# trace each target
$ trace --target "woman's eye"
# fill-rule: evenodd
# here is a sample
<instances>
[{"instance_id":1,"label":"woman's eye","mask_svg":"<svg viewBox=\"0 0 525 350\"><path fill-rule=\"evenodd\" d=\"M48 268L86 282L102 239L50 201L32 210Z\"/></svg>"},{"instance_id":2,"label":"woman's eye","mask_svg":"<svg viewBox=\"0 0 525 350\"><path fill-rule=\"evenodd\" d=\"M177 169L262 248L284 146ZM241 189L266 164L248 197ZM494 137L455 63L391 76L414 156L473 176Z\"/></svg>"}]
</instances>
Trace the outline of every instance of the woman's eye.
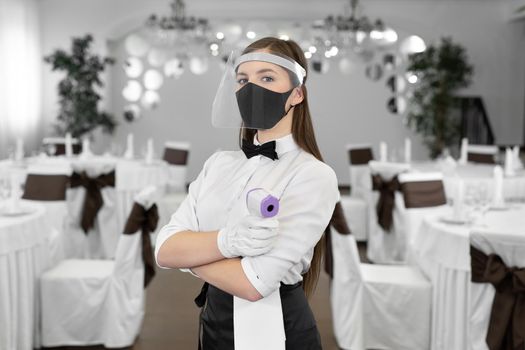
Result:
<instances>
[{"instance_id":1,"label":"woman's eye","mask_svg":"<svg viewBox=\"0 0 525 350\"><path fill-rule=\"evenodd\" d=\"M263 82L273 82L274 80L273 78L268 76L264 76L262 79Z\"/></svg>"},{"instance_id":2,"label":"woman's eye","mask_svg":"<svg viewBox=\"0 0 525 350\"><path fill-rule=\"evenodd\" d=\"M243 78L237 80L238 84L242 85L247 83L247 79Z\"/></svg>"}]
</instances>

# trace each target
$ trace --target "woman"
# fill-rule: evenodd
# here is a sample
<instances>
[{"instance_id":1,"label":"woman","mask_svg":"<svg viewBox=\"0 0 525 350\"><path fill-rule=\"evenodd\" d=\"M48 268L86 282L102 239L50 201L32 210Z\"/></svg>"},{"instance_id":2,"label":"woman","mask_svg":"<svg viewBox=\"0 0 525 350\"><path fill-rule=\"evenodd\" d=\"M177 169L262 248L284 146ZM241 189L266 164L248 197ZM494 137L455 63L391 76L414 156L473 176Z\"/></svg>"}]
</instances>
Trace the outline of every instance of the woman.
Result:
<instances>
[{"instance_id":1,"label":"woman","mask_svg":"<svg viewBox=\"0 0 525 350\"><path fill-rule=\"evenodd\" d=\"M215 126L239 126L242 119L240 138L242 151L217 152L208 159L196 180L190 184L188 195L168 224L159 232L155 254L160 267L187 269L206 282L200 297L207 298L206 305L201 314L203 349L234 349L233 300L239 298L254 302L276 294L280 299L287 349L321 349L321 342L314 318L306 298L314 289L319 273L322 251L321 237L328 225L340 196L334 171L323 162L316 142L308 105L307 92L305 85L307 63L301 48L294 42L269 37L258 40L247 47L239 58L232 62L230 76L227 69L214 103L213 122ZM280 201L279 214L273 218L261 218L249 214L246 205L246 194L252 189L261 187L276 195ZM232 95L236 103L228 102Z\"/></svg>"}]
</instances>

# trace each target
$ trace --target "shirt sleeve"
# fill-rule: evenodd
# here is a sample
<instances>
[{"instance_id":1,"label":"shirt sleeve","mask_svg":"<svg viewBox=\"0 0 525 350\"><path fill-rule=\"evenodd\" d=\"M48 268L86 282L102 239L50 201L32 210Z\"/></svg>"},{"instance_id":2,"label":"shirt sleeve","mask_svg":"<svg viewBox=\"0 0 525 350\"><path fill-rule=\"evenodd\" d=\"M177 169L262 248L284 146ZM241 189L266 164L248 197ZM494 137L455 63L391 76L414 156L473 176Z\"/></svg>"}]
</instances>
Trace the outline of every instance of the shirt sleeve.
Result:
<instances>
[{"instance_id":1,"label":"shirt sleeve","mask_svg":"<svg viewBox=\"0 0 525 350\"><path fill-rule=\"evenodd\" d=\"M264 298L280 287L280 282L290 269L301 261L314 247L319 240L328 225L339 197L337 178L333 170L327 165L321 162L314 162L314 164L309 164L299 171L290 181L280 198L279 213L277 217L279 223L278 238L273 249L269 252L263 255L242 258L241 262L245 275Z\"/></svg>"},{"instance_id":2,"label":"shirt sleeve","mask_svg":"<svg viewBox=\"0 0 525 350\"><path fill-rule=\"evenodd\" d=\"M198 176L194 181L190 183L187 195L176 211L171 217L169 223L162 227L158 233L155 246L155 259L158 266L162 268L167 268L159 264L157 259L160 248L165 241L178 232L190 230L191 231L198 231L199 226L196 214L196 204L199 193L208 171L213 161L219 153L217 152L208 158ZM183 271L187 271L187 269L180 269Z\"/></svg>"}]
</instances>

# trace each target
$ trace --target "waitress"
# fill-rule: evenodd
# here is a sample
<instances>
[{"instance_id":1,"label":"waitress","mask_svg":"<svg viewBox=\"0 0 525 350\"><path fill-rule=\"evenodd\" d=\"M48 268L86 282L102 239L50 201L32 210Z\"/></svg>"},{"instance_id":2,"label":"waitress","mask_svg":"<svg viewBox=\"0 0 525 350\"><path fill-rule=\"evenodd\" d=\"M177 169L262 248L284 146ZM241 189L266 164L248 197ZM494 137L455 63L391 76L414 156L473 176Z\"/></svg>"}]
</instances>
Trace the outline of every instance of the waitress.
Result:
<instances>
[{"instance_id":1,"label":"waitress","mask_svg":"<svg viewBox=\"0 0 525 350\"><path fill-rule=\"evenodd\" d=\"M295 42L269 37L253 42L239 55L231 55L213 105L212 122L215 127L240 127L240 140L242 151L223 151L214 153L205 163L197 179L190 184L188 195L171 218L170 222L159 231L156 244L155 256L160 267L186 269L206 282L200 295L195 301L205 305L200 317L202 349L240 350L250 334L254 334L252 350L260 347L256 335L267 327L248 329L260 319L272 319L276 299L283 332L282 349L321 349L321 342L314 317L307 301L317 282L322 256L322 235L327 228L339 198L337 179L333 170L323 162L316 141L308 104L307 92L305 84L307 63L302 50ZM255 188L263 188L279 199L279 214L272 218L263 218L249 213L246 203L246 194ZM252 308L251 322L239 322L253 304L263 308Z\"/></svg>"}]
</instances>

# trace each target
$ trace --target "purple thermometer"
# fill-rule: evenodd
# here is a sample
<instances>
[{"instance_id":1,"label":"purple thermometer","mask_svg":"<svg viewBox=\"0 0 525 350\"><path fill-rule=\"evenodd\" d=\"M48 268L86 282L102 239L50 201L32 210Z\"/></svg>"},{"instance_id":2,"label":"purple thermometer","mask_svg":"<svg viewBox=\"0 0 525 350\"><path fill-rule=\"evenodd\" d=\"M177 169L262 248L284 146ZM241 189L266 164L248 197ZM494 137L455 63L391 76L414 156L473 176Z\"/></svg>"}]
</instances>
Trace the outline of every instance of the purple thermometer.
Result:
<instances>
[{"instance_id":1,"label":"purple thermometer","mask_svg":"<svg viewBox=\"0 0 525 350\"><path fill-rule=\"evenodd\" d=\"M246 195L246 201L248 210L250 214L259 216L265 218L269 218L273 217L278 214L279 208L279 201L276 197L272 196L269 192L262 188L256 188L249 191Z\"/></svg>"}]
</instances>

